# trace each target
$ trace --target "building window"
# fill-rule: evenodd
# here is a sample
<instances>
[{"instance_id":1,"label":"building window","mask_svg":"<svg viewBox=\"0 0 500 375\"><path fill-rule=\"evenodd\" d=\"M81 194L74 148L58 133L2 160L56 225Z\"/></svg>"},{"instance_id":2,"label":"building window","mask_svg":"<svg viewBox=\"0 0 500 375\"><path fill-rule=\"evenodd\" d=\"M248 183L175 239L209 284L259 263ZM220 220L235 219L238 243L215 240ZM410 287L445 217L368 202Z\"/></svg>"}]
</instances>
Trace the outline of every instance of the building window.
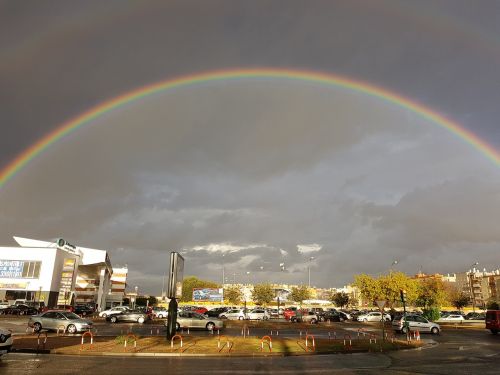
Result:
<instances>
[{"instance_id":1,"label":"building window","mask_svg":"<svg viewBox=\"0 0 500 375\"><path fill-rule=\"evenodd\" d=\"M40 273L41 263L40 261L29 261L24 263L22 278L39 278Z\"/></svg>"}]
</instances>

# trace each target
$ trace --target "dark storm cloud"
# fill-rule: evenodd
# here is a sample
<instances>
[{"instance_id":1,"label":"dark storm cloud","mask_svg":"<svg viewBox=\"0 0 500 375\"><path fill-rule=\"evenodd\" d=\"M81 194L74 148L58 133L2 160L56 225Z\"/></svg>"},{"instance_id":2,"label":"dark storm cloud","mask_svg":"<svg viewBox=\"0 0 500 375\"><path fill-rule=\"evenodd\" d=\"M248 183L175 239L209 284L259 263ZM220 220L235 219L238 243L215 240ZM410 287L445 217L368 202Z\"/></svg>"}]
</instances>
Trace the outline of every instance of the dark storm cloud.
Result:
<instances>
[{"instance_id":1,"label":"dark storm cloud","mask_svg":"<svg viewBox=\"0 0 500 375\"><path fill-rule=\"evenodd\" d=\"M311 266L316 284L330 286L350 281L354 272L383 272L396 257L407 272L416 272L416 264L437 271L454 271L470 263L471 252L494 264L494 249L500 241L493 225L498 203L498 170L456 138L408 112L355 93L317 86L272 81L206 85L157 95L108 114L48 149L0 191L0 238L6 246L14 234L45 239L63 236L83 246L110 249L114 263L129 263L132 283L158 293L169 251L182 249L188 259L186 272L220 281L223 263L229 278L305 283L309 255L299 246L317 247ZM63 1L47 3L5 2L0 5L0 124L0 165L7 165L16 154L64 121L105 100L157 80L213 69L261 66L300 68L346 75L394 90L454 118L495 146L500 147L498 63L500 59L498 3L482 7L470 2L363 2L301 2L195 1L143 2L103 1L71 3ZM287 272L278 271L280 261L287 264Z\"/></svg>"}]
</instances>

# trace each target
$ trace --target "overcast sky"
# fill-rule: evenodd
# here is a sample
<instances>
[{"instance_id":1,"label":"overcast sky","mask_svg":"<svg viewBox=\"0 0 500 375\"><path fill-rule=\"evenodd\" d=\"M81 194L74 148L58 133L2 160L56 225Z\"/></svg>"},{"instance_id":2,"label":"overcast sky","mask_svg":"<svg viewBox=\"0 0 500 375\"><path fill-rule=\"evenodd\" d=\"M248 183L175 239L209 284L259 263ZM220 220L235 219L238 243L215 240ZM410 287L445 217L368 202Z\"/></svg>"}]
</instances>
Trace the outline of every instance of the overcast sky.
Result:
<instances>
[{"instance_id":1,"label":"overcast sky","mask_svg":"<svg viewBox=\"0 0 500 375\"><path fill-rule=\"evenodd\" d=\"M159 293L170 251L181 251L186 259L185 273L221 282L223 266L228 281L307 283L307 267L311 266L311 283L323 287L341 286L352 281L353 273L386 273L396 259L397 268L408 273L461 272L477 261L488 270L499 267L500 169L460 138L402 107L344 88L280 79L247 79L196 85L158 93L108 113L53 145L0 189L0 245L14 245L13 235L48 240L62 237L77 245L109 250L113 265L129 264L129 284L149 293ZM21 152L64 122L106 100L156 81L213 70L260 67L300 69L351 77L411 98L456 121L494 147L500 150L500 21L500 3L492 1L180 1L59 1L0 1L0 92L1 108L0 167L5 167ZM286 263L286 272L280 272L279 263Z\"/></svg>"}]
</instances>

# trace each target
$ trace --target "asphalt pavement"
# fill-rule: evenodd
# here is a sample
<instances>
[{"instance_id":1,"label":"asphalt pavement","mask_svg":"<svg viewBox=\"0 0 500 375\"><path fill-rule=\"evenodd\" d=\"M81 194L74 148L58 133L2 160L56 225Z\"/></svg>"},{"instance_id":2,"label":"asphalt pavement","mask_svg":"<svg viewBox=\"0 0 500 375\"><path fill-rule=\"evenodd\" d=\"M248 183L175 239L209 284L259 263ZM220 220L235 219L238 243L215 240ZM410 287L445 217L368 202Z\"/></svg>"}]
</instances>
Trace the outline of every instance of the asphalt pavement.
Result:
<instances>
[{"instance_id":1,"label":"asphalt pavement","mask_svg":"<svg viewBox=\"0 0 500 375\"><path fill-rule=\"evenodd\" d=\"M200 357L196 358L180 357L121 357L99 356L93 357L79 356L19 354L13 353L3 356L0 362L0 374L88 374L105 372L107 374L136 374L145 372L149 374L163 373L178 374L322 374L327 373L363 374L379 373L396 374L498 374L500 363L500 335L495 336L480 327L472 329L446 327L440 335L421 335L426 344L423 348L415 350L404 350L385 353L373 353L275 357ZM114 335L121 330L132 329L134 333L141 335L151 334L151 327L162 327L162 324L112 324L105 322L96 322L98 334ZM326 334L336 326L355 335L359 327L379 332L379 327L375 325L350 322L320 327L316 334ZM7 321L2 318L0 325L13 327L19 333L24 332L26 321L18 320ZM280 331L280 335L297 335L297 331L292 325L290 329ZM255 329L252 335L261 335L270 333L263 330ZM204 331L192 331L192 335L209 335ZM239 334L238 329L229 329L225 334Z\"/></svg>"}]
</instances>

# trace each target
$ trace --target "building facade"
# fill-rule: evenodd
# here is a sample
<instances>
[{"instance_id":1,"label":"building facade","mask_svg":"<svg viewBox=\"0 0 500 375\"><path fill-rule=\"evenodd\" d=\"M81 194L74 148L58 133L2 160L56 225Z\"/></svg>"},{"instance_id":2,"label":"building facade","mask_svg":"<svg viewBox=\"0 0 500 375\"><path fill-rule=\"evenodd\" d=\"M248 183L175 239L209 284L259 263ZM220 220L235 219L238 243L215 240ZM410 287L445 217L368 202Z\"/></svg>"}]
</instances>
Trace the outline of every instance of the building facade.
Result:
<instances>
[{"instance_id":1,"label":"building facade","mask_svg":"<svg viewBox=\"0 0 500 375\"><path fill-rule=\"evenodd\" d=\"M30 302L43 302L44 306L53 307L60 305L72 305L76 303L90 303L99 308L106 305L106 299L111 288L112 265L107 251L74 246L63 239L59 239L53 242L43 241L18 237L13 238L21 247L0 247L0 299L10 301L18 299L23 299Z\"/></svg>"}]
</instances>

